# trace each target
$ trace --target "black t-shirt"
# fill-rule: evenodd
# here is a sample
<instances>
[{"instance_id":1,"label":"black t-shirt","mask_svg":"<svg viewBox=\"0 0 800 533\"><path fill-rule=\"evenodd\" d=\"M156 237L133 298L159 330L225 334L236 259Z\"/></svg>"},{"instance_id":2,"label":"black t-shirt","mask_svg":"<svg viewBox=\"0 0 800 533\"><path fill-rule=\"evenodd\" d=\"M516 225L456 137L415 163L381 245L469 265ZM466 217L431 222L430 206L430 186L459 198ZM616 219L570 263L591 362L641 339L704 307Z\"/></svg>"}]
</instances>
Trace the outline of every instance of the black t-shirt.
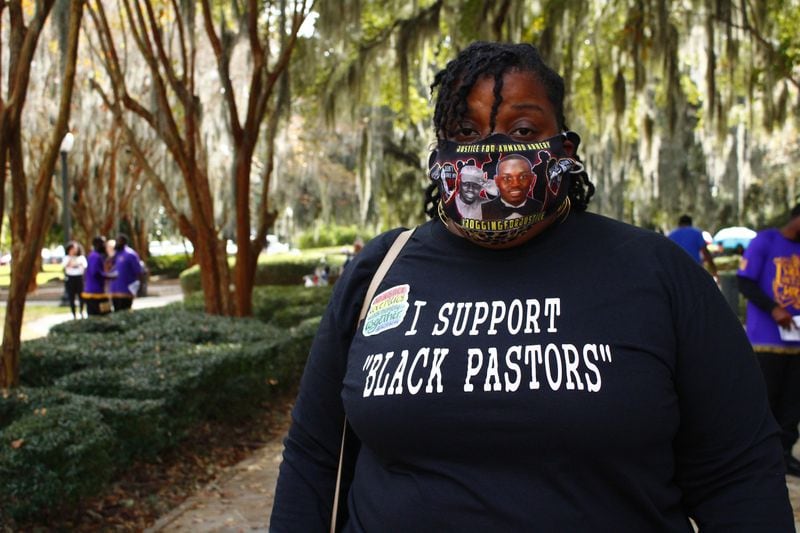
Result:
<instances>
[{"instance_id":1,"label":"black t-shirt","mask_svg":"<svg viewBox=\"0 0 800 533\"><path fill-rule=\"evenodd\" d=\"M418 228L380 285L366 320L353 335L358 312L372 274L398 231L373 239L341 277L309 357L286 446L271 523L272 531L326 531L329 525L344 410L357 438L357 462L347 497L348 516L344 531L690 531L688 515L709 531L793 531L777 429L768 408L759 370L744 332L710 276L678 247L661 236L593 214L575 213L522 246L506 250L486 250L447 232L440 223L430 222Z\"/></svg>"}]
</instances>

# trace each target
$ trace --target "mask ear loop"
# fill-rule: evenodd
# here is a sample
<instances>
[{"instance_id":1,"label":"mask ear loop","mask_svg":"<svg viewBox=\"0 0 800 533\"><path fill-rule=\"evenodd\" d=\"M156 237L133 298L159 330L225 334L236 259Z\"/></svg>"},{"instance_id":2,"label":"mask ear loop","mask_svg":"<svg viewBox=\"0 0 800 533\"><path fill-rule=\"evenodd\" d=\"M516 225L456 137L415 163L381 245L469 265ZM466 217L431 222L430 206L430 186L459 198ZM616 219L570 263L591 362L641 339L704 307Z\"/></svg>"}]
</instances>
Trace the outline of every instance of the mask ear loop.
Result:
<instances>
[{"instance_id":1,"label":"mask ear loop","mask_svg":"<svg viewBox=\"0 0 800 533\"><path fill-rule=\"evenodd\" d=\"M572 174L580 174L584 172L585 168L582 162L579 161L575 159L570 158L573 162L572 166L568 172Z\"/></svg>"},{"instance_id":2,"label":"mask ear loop","mask_svg":"<svg viewBox=\"0 0 800 533\"><path fill-rule=\"evenodd\" d=\"M570 158L573 162L572 166L568 172L570 174L574 176L572 177L577 177L584 186L586 185L586 180L584 179L585 167L582 162L581 162L576 159Z\"/></svg>"}]
</instances>

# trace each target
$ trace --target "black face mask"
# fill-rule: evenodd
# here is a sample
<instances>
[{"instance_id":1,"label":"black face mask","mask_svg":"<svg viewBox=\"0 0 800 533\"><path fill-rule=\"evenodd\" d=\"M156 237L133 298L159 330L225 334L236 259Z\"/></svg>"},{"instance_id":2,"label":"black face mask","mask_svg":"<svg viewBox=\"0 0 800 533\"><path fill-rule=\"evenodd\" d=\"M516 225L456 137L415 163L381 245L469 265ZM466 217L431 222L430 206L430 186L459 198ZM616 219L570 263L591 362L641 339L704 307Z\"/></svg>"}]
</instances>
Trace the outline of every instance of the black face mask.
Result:
<instances>
[{"instance_id":1,"label":"black face mask","mask_svg":"<svg viewBox=\"0 0 800 533\"><path fill-rule=\"evenodd\" d=\"M467 238L476 242L498 244L508 242L523 234L551 214L568 208L568 193L573 173L582 173L583 165L567 155L563 142L568 139L576 150L581 139L575 132L565 132L552 138L535 142L518 142L503 134L494 134L480 141L472 143L445 142L432 152L429 161L429 177L438 184L441 195L439 213L443 220L452 224ZM484 172L479 200L467 206L458 201L459 189L463 181L462 170L470 172L469 180L475 182L474 174L476 168Z\"/></svg>"}]
</instances>

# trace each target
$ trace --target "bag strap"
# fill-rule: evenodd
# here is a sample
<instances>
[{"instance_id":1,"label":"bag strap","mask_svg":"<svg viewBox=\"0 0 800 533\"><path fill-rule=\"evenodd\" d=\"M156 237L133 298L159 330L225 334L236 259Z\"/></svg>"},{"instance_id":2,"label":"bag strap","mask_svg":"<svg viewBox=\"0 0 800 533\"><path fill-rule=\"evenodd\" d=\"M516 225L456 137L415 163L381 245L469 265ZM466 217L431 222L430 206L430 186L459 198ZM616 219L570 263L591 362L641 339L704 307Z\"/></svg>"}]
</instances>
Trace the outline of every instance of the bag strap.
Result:
<instances>
[{"instance_id":1,"label":"bag strap","mask_svg":"<svg viewBox=\"0 0 800 533\"><path fill-rule=\"evenodd\" d=\"M378 287L401 250L414 232L415 228L411 228L400 233L392 244L375 273L371 281L362 304L358 322L360 324L365 318L368 312L371 302Z\"/></svg>"},{"instance_id":2,"label":"bag strap","mask_svg":"<svg viewBox=\"0 0 800 533\"><path fill-rule=\"evenodd\" d=\"M345 439L347 427L347 418L345 417L342 430L342 437L338 462L337 473L330 526L330 533L336 533L337 527L337 519L340 493L341 489L341 482L345 445Z\"/></svg>"},{"instance_id":3,"label":"bag strap","mask_svg":"<svg viewBox=\"0 0 800 533\"><path fill-rule=\"evenodd\" d=\"M412 228L402 232L397 236L381 262L371 281L365 296L359 316L358 324L360 325L365 318L375 293L382 280L406 243L410 238L416 228ZM343 425L334 496L332 513L330 525L330 533L336 533L337 520L341 483L345 445L345 441L347 426L347 418L345 417Z\"/></svg>"}]
</instances>

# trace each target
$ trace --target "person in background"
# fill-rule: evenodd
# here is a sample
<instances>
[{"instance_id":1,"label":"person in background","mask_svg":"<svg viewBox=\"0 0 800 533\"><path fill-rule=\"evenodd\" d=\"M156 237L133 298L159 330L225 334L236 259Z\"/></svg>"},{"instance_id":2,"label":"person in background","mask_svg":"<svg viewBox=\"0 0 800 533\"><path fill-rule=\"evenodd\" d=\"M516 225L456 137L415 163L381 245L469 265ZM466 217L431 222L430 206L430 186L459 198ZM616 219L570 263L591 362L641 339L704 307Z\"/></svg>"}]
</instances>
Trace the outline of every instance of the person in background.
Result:
<instances>
[{"instance_id":1,"label":"person in background","mask_svg":"<svg viewBox=\"0 0 800 533\"><path fill-rule=\"evenodd\" d=\"M800 477L800 462L792 453L792 448L798 440L798 425L800 421L800 332L796 318L800 315L800 203L791 210L789 219L783 227L763 230L750 242L741 259L737 277L739 289L747 300L746 331L758 359L766 384L770 407L781 429L781 439L787 473Z\"/></svg>"},{"instance_id":2,"label":"person in background","mask_svg":"<svg viewBox=\"0 0 800 533\"><path fill-rule=\"evenodd\" d=\"M73 318L84 318L84 301L81 295L84 287L84 276L87 266L87 260L83 253L82 248L76 241L71 241L67 245L62 265L65 275L65 290ZM76 315L76 307L75 300L77 297L79 304L79 311Z\"/></svg>"},{"instance_id":3,"label":"person in background","mask_svg":"<svg viewBox=\"0 0 800 533\"><path fill-rule=\"evenodd\" d=\"M113 270L113 277L110 284L110 291L114 312L127 310L131 309L133 300L136 296L141 282L142 268L138 254L128 246L128 237L124 234L118 234L114 247Z\"/></svg>"},{"instance_id":4,"label":"person in background","mask_svg":"<svg viewBox=\"0 0 800 533\"><path fill-rule=\"evenodd\" d=\"M109 239L105 241L105 264L104 264L106 272L109 272L113 270L116 240L114 239Z\"/></svg>"},{"instance_id":5,"label":"person in background","mask_svg":"<svg viewBox=\"0 0 800 533\"><path fill-rule=\"evenodd\" d=\"M324 257L320 259L320 264L316 267L315 271L314 276L317 281L316 286L328 286L329 282L330 274L330 266L327 261Z\"/></svg>"},{"instance_id":6,"label":"person in background","mask_svg":"<svg viewBox=\"0 0 800 533\"><path fill-rule=\"evenodd\" d=\"M92 250L88 257L86 270L84 276L84 289L82 293L82 298L86 302L87 314L91 316L97 316L107 314L111 312L111 306L109 294L106 290L107 277L105 265L106 257L106 241L104 237L100 236L95 236L92 241Z\"/></svg>"},{"instance_id":7,"label":"person in background","mask_svg":"<svg viewBox=\"0 0 800 533\"><path fill-rule=\"evenodd\" d=\"M568 129L564 115L565 83L532 45L477 42L466 47L434 77L433 125L436 144L430 156L426 211L431 220L417 227L378 285L363 322L358 315L375 271L402 229L394 229L371 240L338 280L309 354L285 444L270 525L271 532L329 532L339 460L343 453L339 525L344 532L691 532L691 518L702 532L794 532L777 425L770 411L761 374L742 326L710 276L664 236L586 211L595 189L578 156L580 137ZM474 160L499 162L511 154L546 163L527 167L532 213L511 219L504 212L474 223L443 202L448 190L435 170Z\"/></svg>"},{"instance_id":8,"label":"person in background","mask_svg":"<svg viewBox=\"0 0 800 533\"><path fill-rule=\"evenodd\" d=\"M685 214L679 218L678 227L669 234L668 237L682 247L693 259L699 263L706 262L709 271L717 282L719 282L717 269L713 258L707 247L702 231L692 226L692 219L689 215Z\"/></svg>"},{"instance_id":9,"label":"person in background","mask_svg":"<svg viewBox=\"0 0 800 533\"><path fill-rule=\"evenodd\" d=\"M346 266L351 263L355 256L359 254L363 247L364 243L361 237L357 237L353 242L352 251L348 250L344 251L346 257L342 268L348 267Z\"/></svg>"}]
</instances>

